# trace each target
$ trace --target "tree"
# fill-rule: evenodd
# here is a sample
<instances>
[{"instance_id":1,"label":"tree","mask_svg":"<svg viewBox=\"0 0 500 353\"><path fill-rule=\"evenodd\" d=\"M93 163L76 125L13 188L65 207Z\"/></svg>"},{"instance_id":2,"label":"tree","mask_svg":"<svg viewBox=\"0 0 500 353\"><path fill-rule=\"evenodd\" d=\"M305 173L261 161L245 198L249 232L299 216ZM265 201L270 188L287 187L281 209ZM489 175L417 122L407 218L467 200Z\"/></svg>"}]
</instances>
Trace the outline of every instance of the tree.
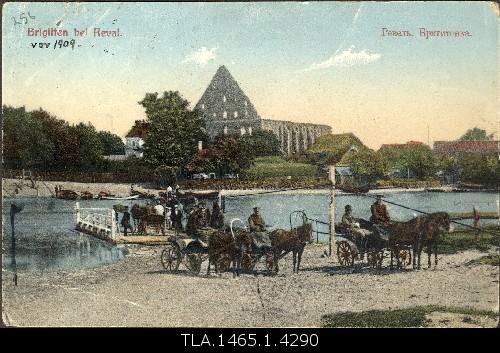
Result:
<instances>
[{"instance_id":1,"label":"tree","mask_svg":"<svg viewBox=\"0 0 500 353\"><path fill-rule=\"evenodd\" d=\"M231 173L238 173L242 170L250 167L253 160L247 146L238 139L230 135L220 135L216 136L212 145L210 146L207 157L210 168L220 175Z\"/></svg>"},{"instance_id":2,"label":"tree","mask_svg":"<svg viewBox=\"0 0 500 353\"><path fill-rule=\"evenodd\" d=\"M414 176L420 179L431 176L434 176L437 170L436 165L435 159L431 149L427 146L416 146L406 148L404 153L403 158L404 163Z\"/></svg>"},{"instance_id":3,"label":"tree","mask_svg":"<svg viewBox=\"0 0 500 353\"><path fill-rule=\"evenodd\" d=\"M386 166L382 155L378 153L371 150L362 150L357 153L353 154L350 160L350 165L353 172L355 178L362 182L371 182L383 177L385 172Z\"/></svg>"},{"instance_id":4,"label":"tree","mask_svg":"<svg viewBox=\"0 0 500 353\"><path fill-rule=\"evenodd\" d=\"M111 133L107 131L99 131L97 134L101 144L104 155L121 155L125 154L125 145L122 140L118 135Z\"/></svg>"},{"instance_id":5,"label":"tree","mask_svg":"<svg viewBox=\"0 0 500 353\"><path fill-rule=\"evenodd\" d=\"M466 140L492 140L493 138L493 134L488 135L485 130L475 127L472 129L470 129L461 137L458 139L463 141Z\"/></svg>"},{"instance_id":6,"label":"tree","mask_svg":"<svg viewBox=\"0 0 500 353\"><path fill-rule=\"evenodd\" d=\"M460 171L460 180L465 181L489 185L500 186L500 164L496 155L490 155L484 156L468 154L463 154L458 157L458 163Z\"/></svg>"},{"instance_id":7,"label":"tree","mask_svg":"<svg viewBox=\"0 0 500 353\"><path fill-rule=\"evenodd\" d=\"M34 118L41 122L45 134L50 141L53 147L53 158L50 165L46 166L57 169L65 169L80 165L81 161L80 150L80 143L78 135L74 133L67 122L52 115L40 108L41 109L31 112Z\"/></svg>"},{"instance_id":8,"label":"tree","mask_svg":"<svg viewBox=\"0 0 500 353\"><path fill-rule=\"evenodd\" d=\"M379 151L385 162L388 170L399 170L401 174L406 174L408 171L412 175L420 179L430 176L433 176L437 170L437 164L431 149L425 145L404 145L406 146L398 147L384 148Z\"/></svg>"},{"instance_id":9,"label":"tree","mask_svg":"<svg viewBox=\"0 0 500 353\"><path fill-rule=\"evenodd\" d=\"M4 151L4 159L6 166L16 168L43 168L52 162L54 146L45 133L41 122L33 117L31 113L26 112L24 107L16 108L8 106L3 106L3 113L2 115L4 135L3 139Z\"/></svg>"},{"instance_id":10,"label":"tree","mask_svg":"<svg viewBox=\"0 0 500 353\"><path fill-rule=\"evenodd\" d=\"M241 142L245 144L254 157L269 156L273 156L280 155L280 143L274 133L270 131L258 130L254 131L252 135L247 134L240 137Z\"/></svg>"},{"instance_id":11,"label":"tree","mask_svg":"<svg viewBox=\"0 0 500 353\"><path fill-rule=\"evenodd\" d=\"M78 137L79 138L80 154L81 161L79 166L84 170L94 170L102 168L103 161L102 146L96 130L94 126L89 122L88 124L80 123L75 126L71 127L71 128Z\"/></svg>"},{"instance_id":12,"label":"tree","mask_svg":"<svg viewBox=\"0 0 500 353\"><path fill-rule=\"evenodd\" d=\"M188 110L189 103L177 92L168 91L164 93L160 99L157 93L147 93L144 99L138 103L145 108L148 123L150 123L148 133L145 138L144 151L144 158L147 163L154 167L165 166L176 167L184 169L185 165L190 161L196 152L197 148L197 144L199 140L205 140L203 129L203 121L193 112Z\"/></svg>"}]
</instances>

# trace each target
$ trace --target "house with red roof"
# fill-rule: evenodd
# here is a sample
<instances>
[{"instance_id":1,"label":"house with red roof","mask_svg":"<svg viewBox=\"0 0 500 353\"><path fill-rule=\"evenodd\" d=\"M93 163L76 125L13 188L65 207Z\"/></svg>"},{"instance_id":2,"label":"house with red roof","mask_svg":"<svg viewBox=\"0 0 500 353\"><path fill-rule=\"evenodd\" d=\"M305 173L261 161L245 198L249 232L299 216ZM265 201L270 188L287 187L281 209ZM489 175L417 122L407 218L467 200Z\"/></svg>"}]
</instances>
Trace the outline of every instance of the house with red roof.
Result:
<instances>
[{"instance_id":1,"label":"house with red roof","mask_svg":"<svg viewBox=\"0 0 500 353\"><path fill-rule=\"evenodd\" d=\"M496 154L500 153L500 141L488 140L458 140L456 141L435 141L433 149L435 153L456 156L460 154L489 155Z\"/></svg>"},{"instance_id":2,"label":"house with red roof","mask_svg":"<svg viewBox=\"0 0 500 353\"><path fill-rule=\"evenodd\" d=\"M149 123L143 120L136 120L134 125L131 129L126 136L126 144L125 153L127 158L132 157L141 158L143 157L143 153L141 149L144 144L145 137L148 132L149 128Z\"/></svg>"}]
</instances>

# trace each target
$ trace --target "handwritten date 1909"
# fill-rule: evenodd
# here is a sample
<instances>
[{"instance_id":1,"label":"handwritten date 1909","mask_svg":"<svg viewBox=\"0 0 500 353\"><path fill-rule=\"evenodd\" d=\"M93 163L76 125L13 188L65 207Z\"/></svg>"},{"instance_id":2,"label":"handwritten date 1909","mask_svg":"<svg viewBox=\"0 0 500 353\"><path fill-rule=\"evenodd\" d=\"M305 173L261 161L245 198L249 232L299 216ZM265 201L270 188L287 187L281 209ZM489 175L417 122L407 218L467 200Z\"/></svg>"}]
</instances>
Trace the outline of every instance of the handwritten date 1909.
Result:
<instances>
[{"instance_id":1,"label":"handwritten date 1909","mask_svg":"<svg viewBox=\"0 0 500 353\"><path fill-rule=\"evenodd\" d=\"M48 48L52 46L54 48L52 49L71 47L72 50L74 50L75 44L75 40L73 39L69 40L65 40L59 39L60 40L55 40L51 46L51 42L40 42L30 43L32 48Z\"/></svg>"}]
</instances>

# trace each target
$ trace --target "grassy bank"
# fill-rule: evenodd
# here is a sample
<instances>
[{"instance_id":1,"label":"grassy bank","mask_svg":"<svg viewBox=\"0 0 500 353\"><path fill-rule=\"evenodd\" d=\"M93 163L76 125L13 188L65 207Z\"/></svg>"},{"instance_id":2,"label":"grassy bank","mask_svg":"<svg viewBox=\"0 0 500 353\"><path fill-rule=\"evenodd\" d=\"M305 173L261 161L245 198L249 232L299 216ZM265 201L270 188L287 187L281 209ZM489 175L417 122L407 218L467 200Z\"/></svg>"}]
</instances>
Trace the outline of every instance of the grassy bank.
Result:
<instances>
[{"instance_id":1,"label":"grassy bank","mask_svg":"<svg viewBox=\"0 0 500 353\"><path fill-rule=\"evenodd\" d=\"M292 178L309 177L318 177L318 168L315 166L310 164L289 162L280 157L272 156L268 157L262 157L256 158L253 166L244 172L244 178L250 180L258 180L263 178L282 177L286 177L291 176Z\"/></svg>"},{"instance_id":2,"label":"grassy bank","mask_svg":"<svg viewBox=\"0 0 500 353\"><path fill-rule=\"evenodd\" d=\"M488 255L472 261L472 263L483 264L485 264L495 266L500 266L500 255Z\"/></svg>"},{"instance_id":3,"label":"grassy bank","mask_svg":"<svg viewBox=\"0 0 500 353\"><path fill-rule=\"evenodd\" d=\"M498 314L494 312L490 311L461 307L451 307L432 305L418 306L403 309L389 310L374 310L359 312L346 312L324 315L322 318L322 326L325 327L415 327L427 327L429 322L427 315L435 312L461 314L472 316L485 316L494 319L498 319Z\"/></svg>"},{"instance_id":4,"label":"grassy bank","mask_svg":"<svg viewBox=\"0 0 500 353\"><path fill-rule=\"evenodd\" d=\"M493 226L489 227L483 229L489 232L481 232L480 239L478 242L475 238L475 232L472 230L460 230L444 235L441 239L438 250L440 254L452 254L460 251L471 250L487 251L492 246L500 246L500 228ZM496 235L492 234L496 232Z\"/></svg>"}]
</instances>

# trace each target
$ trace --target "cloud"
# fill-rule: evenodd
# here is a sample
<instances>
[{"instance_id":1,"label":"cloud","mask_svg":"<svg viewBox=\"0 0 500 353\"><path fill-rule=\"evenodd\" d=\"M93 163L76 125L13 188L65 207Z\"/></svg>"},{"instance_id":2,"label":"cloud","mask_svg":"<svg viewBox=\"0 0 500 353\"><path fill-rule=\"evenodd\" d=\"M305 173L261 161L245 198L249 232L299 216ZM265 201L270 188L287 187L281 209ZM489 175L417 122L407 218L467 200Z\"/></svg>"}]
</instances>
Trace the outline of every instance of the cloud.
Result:
<instances>
[{"instance_id":1,"label":"cloud","mask_svg":"<svg viewBox=\"0 0 500 353\"><path fill-rule=\"evenodd\" d=\"M182 63L188 63L193 62L203 67L204 66L210 61L215 59L216 57L216 52L217 48L214 48L208 49L205 47L201 47L201 48L197 50L186 56Z\"/></svg>"},{"instance_id":2,"label":"cloud","mask_svg":"<svg viewBox=\"0 0 500 353\"><path fill-rule=\"evenodd\" d=\"M334 54L324 61L319 63L314 63L308 68L304 71L308 71L320 69L325 69L333 66L340 67L345 67L357 65L362 65L371 63L380 59L382 55L377 53L370 53L365 50L359 51L358 52L354 51L354 46L351 46L349 49L345 50L338 54Z\"/></svg>"}]
</instances>

